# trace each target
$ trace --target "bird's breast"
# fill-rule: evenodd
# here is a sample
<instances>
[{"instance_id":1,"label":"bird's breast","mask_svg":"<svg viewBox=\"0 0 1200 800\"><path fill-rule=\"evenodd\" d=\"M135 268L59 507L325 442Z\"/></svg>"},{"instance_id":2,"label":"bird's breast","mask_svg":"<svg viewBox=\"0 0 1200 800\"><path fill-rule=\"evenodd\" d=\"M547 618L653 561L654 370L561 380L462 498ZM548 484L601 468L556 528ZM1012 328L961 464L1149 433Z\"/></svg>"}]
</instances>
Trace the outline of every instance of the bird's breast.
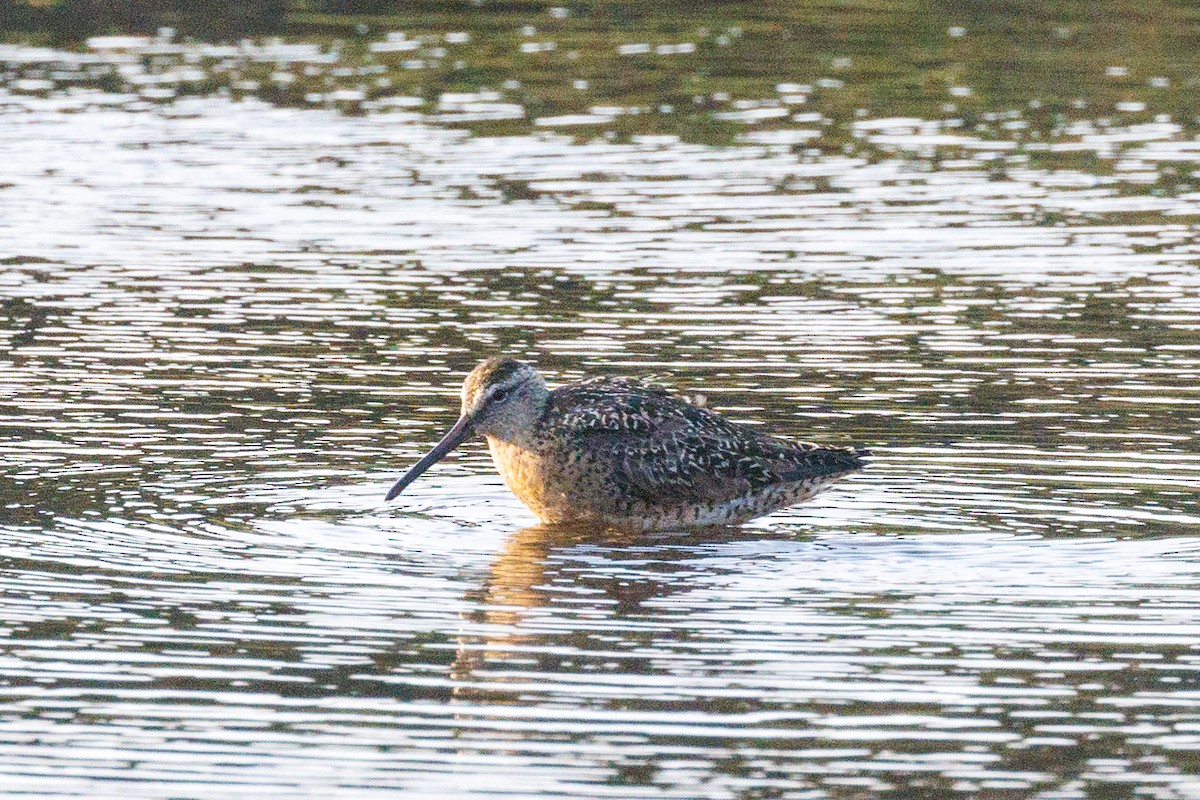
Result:
<instances>
[{"instance_id":1,"label":"bird's breast","mask_svg":"<svg viewBox=\"0 0 1200 800\"><path fill-rule=\"evenodd\" d=\"M489 448L498 471L509 489L542 520L546 522L560 521L569 504L564 496L564 489L561 485L561 470L555 468L551 458L546 452L508 442L488 436Z\"/></svg>"},{"instance_id":2,"label":"bird's breast","mask_svg":"<svg viewBox=\"0 0 1200 800\"><path fill-rule=\"evenodd\" d=\"M573 459L551 447L525 446L515 444L488 436L488 445L496 467L509 489L544 522L553 523L589 517L601 513L611 505L610 493L591 465L585 460Z\"/></svg>"}]
</instances>

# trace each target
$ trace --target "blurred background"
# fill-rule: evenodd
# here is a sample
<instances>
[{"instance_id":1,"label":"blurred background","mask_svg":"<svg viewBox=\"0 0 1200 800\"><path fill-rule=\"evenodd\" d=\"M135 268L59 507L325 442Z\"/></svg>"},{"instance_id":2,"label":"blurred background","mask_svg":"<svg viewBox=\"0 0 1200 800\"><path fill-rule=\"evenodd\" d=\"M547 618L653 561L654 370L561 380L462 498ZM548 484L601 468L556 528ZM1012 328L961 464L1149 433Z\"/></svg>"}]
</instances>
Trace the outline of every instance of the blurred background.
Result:
<instances>
[{"instance_id":1,"label":"blurred background","mask_svg":"<svg viewBox=\"0 0 1200 800\"><path fill-rule=\"evenodd\" d=\"M0 773L5 791L27 797L181 797L1196 798L1200 771L1200 459L1199 8L1194 2L467 2L0 2ZM382 494L454 421L465 371L497 352L533 361L554 383L596 374L652 376L768 433L873 449L872 465L807 503L734 530L637 536L542 529L501 484L481 443L466 446L385 507Z\"/></svg>"},{"instance_id":2,"label":"blurred background","mask_svg":"<svg viewBox=\"0 0 1200 800\"><path fill-rule=\"evenodd\" d=\"M952 2L878 2L874 0L829 0L817 2L583 2L579 3L393 2L386 0L271 0L171 2L152 0L2 0L0 26L10 41L78 48L97 35L167 33L168 40L236 44L249 37L275 37L318 47L323 57L301 64L268 51L184 55L162 45L145 54L151 73L162 75L173 58L198 63L204 73L163 81L183 94L226 91L293 107L332 102L353 111L388 98L414 96L435 109L442 95L490 90L521 106L521 121L586 112L599 105L644 111L636 122L622 116L617 132L667 131L694 140L727 141L739 131L721 112L758 109L757 124L776 128L786 116L771 116L765 109L797 106L824 115L823 124L846 139L845 124L856 115L959 119L969 130L994 114L1018 112L1026 126L1010 138L1052 137L1066 119L1117 116L1132 121L1169 113L1178 123L1195 126L1198 8L1186 0L1086 2L1082 0ZM507 117L479 130L508 132L518 127ZM798 91L776 91L780 84L799 83ZM330 88L343 90L344 96L328 98ZM834 136L821 145L845 145Z\"/></svg>"}]
</instances>

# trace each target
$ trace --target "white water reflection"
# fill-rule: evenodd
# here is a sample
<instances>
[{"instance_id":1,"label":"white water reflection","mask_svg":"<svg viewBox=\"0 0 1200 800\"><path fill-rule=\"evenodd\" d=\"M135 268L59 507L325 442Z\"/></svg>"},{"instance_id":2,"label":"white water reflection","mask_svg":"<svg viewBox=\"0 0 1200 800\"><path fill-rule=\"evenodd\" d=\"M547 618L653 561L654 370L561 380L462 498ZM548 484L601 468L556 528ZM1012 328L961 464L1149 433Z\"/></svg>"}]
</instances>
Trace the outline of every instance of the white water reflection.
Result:
<instances>
[{"instance_id":1,"label":"white water reflection","mask_svg":"<svg viewBox=\"0 0 1200 800\"><path fill-rule=\"evenodd\" d=\"M1197 278L1189 196L1127 196L1107 177L1015 167L998 181L985 164L805 157L783 142L717 150L660 139L579 145L555 136L476 139L402 118L353 118L213 100L66 113L69 98L8 96L0 118L1 230L0 484L5 643L0 649L0 755L9 791L41 796L238 797L490 796L837 797L954 791L1002 797L1094 795L1132 785L1148 796L1187 797L1199 792L1196 591L1200 575L1194 406ZM872 467L807 504L731 532L626 539L541 529L499 483L478 445L432 471L392 508L380 503L387 486L452 420L463 369L499 349L533 357L558 380L590 372L655 373L770 431L873 447ZM1132 160L1196 152L1191 143L1138 129Z\"/></svg>"},{"instance_id":2,"label":"white water reflection","mask_svg":"<svg viewBox=\"0 0 1200 800\"><path fill-rule=\"evenodd\" d=\"M225 535L219 546L241 552L241 564L214 561L199 541L177 538L171 559L201 554L206 582L124 573L111 552L106 574L41 584L27 571L18 586L47 595L18 628L40 634L11 641L0 669L10 679L37 673L40 682L12 689L2 757L19 771L13 789L74 794L101 780L127 783L141 796L196 796L253 785L269 796L291 791L355 796L364 790L528 796L538 791L586 796L620 764L645 777L619 794L660 791L681 796L701 781L711 796L736 796L740 782L721 765L743 758L795 790L815 782L833 792L844 778L905 783L915 772L1029 790L1057 785L1072 748L1097 736L1172 752L1198 744L1186 723L1191 693L1178 688L1195 668L1197 627L1193 611L1200 545L1196 539L1066 542L980 535L897 538L815 530L807 541L761 525L728 538L661 536L629 542L574 538L535 528L510 533L411 527L385 544L352 525L315 526L298 520L260 536ZM1186 796L1195 779L1178 773L1167 784ZM490 764L500 783L476 783L471 775Z\"/></svg>"}]
</instances>

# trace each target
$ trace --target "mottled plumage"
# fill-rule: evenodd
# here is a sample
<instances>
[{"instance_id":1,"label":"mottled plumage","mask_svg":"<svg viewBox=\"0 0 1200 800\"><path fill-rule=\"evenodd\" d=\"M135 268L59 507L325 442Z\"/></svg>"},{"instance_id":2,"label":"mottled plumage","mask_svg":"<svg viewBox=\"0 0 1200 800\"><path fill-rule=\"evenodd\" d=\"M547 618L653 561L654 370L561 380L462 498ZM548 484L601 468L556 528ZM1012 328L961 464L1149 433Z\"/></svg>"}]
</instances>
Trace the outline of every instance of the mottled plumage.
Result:
<instances>
[{"instance_id":1,"label":"mottled plumage","mask_svg":"<svg viewBox=\"0 0 1200 800\"><path fill-rule=\"evenodd\" d=\"M620 379L591 379L550 390L532 367L510 359L489 359L475 368L463 384L463 416L441 443L393 487L389 499L473 432L484 433L498 469L510 489L546 523L584 521L635 529L733 524L806 500L831 482L862 467L861 451L824 447L766 436L659 388L639 382Z\"/></svg>"}]
</instances>

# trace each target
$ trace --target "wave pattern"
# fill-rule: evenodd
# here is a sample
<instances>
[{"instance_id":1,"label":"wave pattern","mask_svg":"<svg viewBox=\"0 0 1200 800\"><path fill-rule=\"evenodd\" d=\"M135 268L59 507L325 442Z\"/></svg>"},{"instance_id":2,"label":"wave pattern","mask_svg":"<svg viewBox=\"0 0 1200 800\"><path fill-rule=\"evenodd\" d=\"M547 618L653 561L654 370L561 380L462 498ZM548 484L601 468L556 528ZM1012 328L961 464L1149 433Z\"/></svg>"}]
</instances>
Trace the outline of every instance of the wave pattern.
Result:
<instances>
[{"instance_id":1,"label":"wave pattern","mask_svg":"<svg viewBox=\"0 0 1200 800\"><path fill-rule=\"evenodd\" d=\"M1200 792L1200 576L1195 333L1200 324L1193 196L1130 195L1105 176L1011 168L999 181L984 159L931 166L919 126L863 127L901 155L881 161L798 155L785 141L718 150L657 138L581 144L553 136L476 139L410 119L356 118L207 99L156 107L6 96L0 119L6 185L0 192L0 575L0 761L9 793L48 797L516 797L841 798L960 794L994 797L1195 796ZM462 372L496 350L532 357L557 380L588 373L651 374L707 396L709 405L782 434L872 447L872 467L809 503L733 532L631 538L540 529L502 488L478 446L430 473L391 509L379 503L391 477L431 444L453 416ZM1196 160L1180 133L1118 131L1126 179L1154 160Z\"/></svg>"}]
</instances>

